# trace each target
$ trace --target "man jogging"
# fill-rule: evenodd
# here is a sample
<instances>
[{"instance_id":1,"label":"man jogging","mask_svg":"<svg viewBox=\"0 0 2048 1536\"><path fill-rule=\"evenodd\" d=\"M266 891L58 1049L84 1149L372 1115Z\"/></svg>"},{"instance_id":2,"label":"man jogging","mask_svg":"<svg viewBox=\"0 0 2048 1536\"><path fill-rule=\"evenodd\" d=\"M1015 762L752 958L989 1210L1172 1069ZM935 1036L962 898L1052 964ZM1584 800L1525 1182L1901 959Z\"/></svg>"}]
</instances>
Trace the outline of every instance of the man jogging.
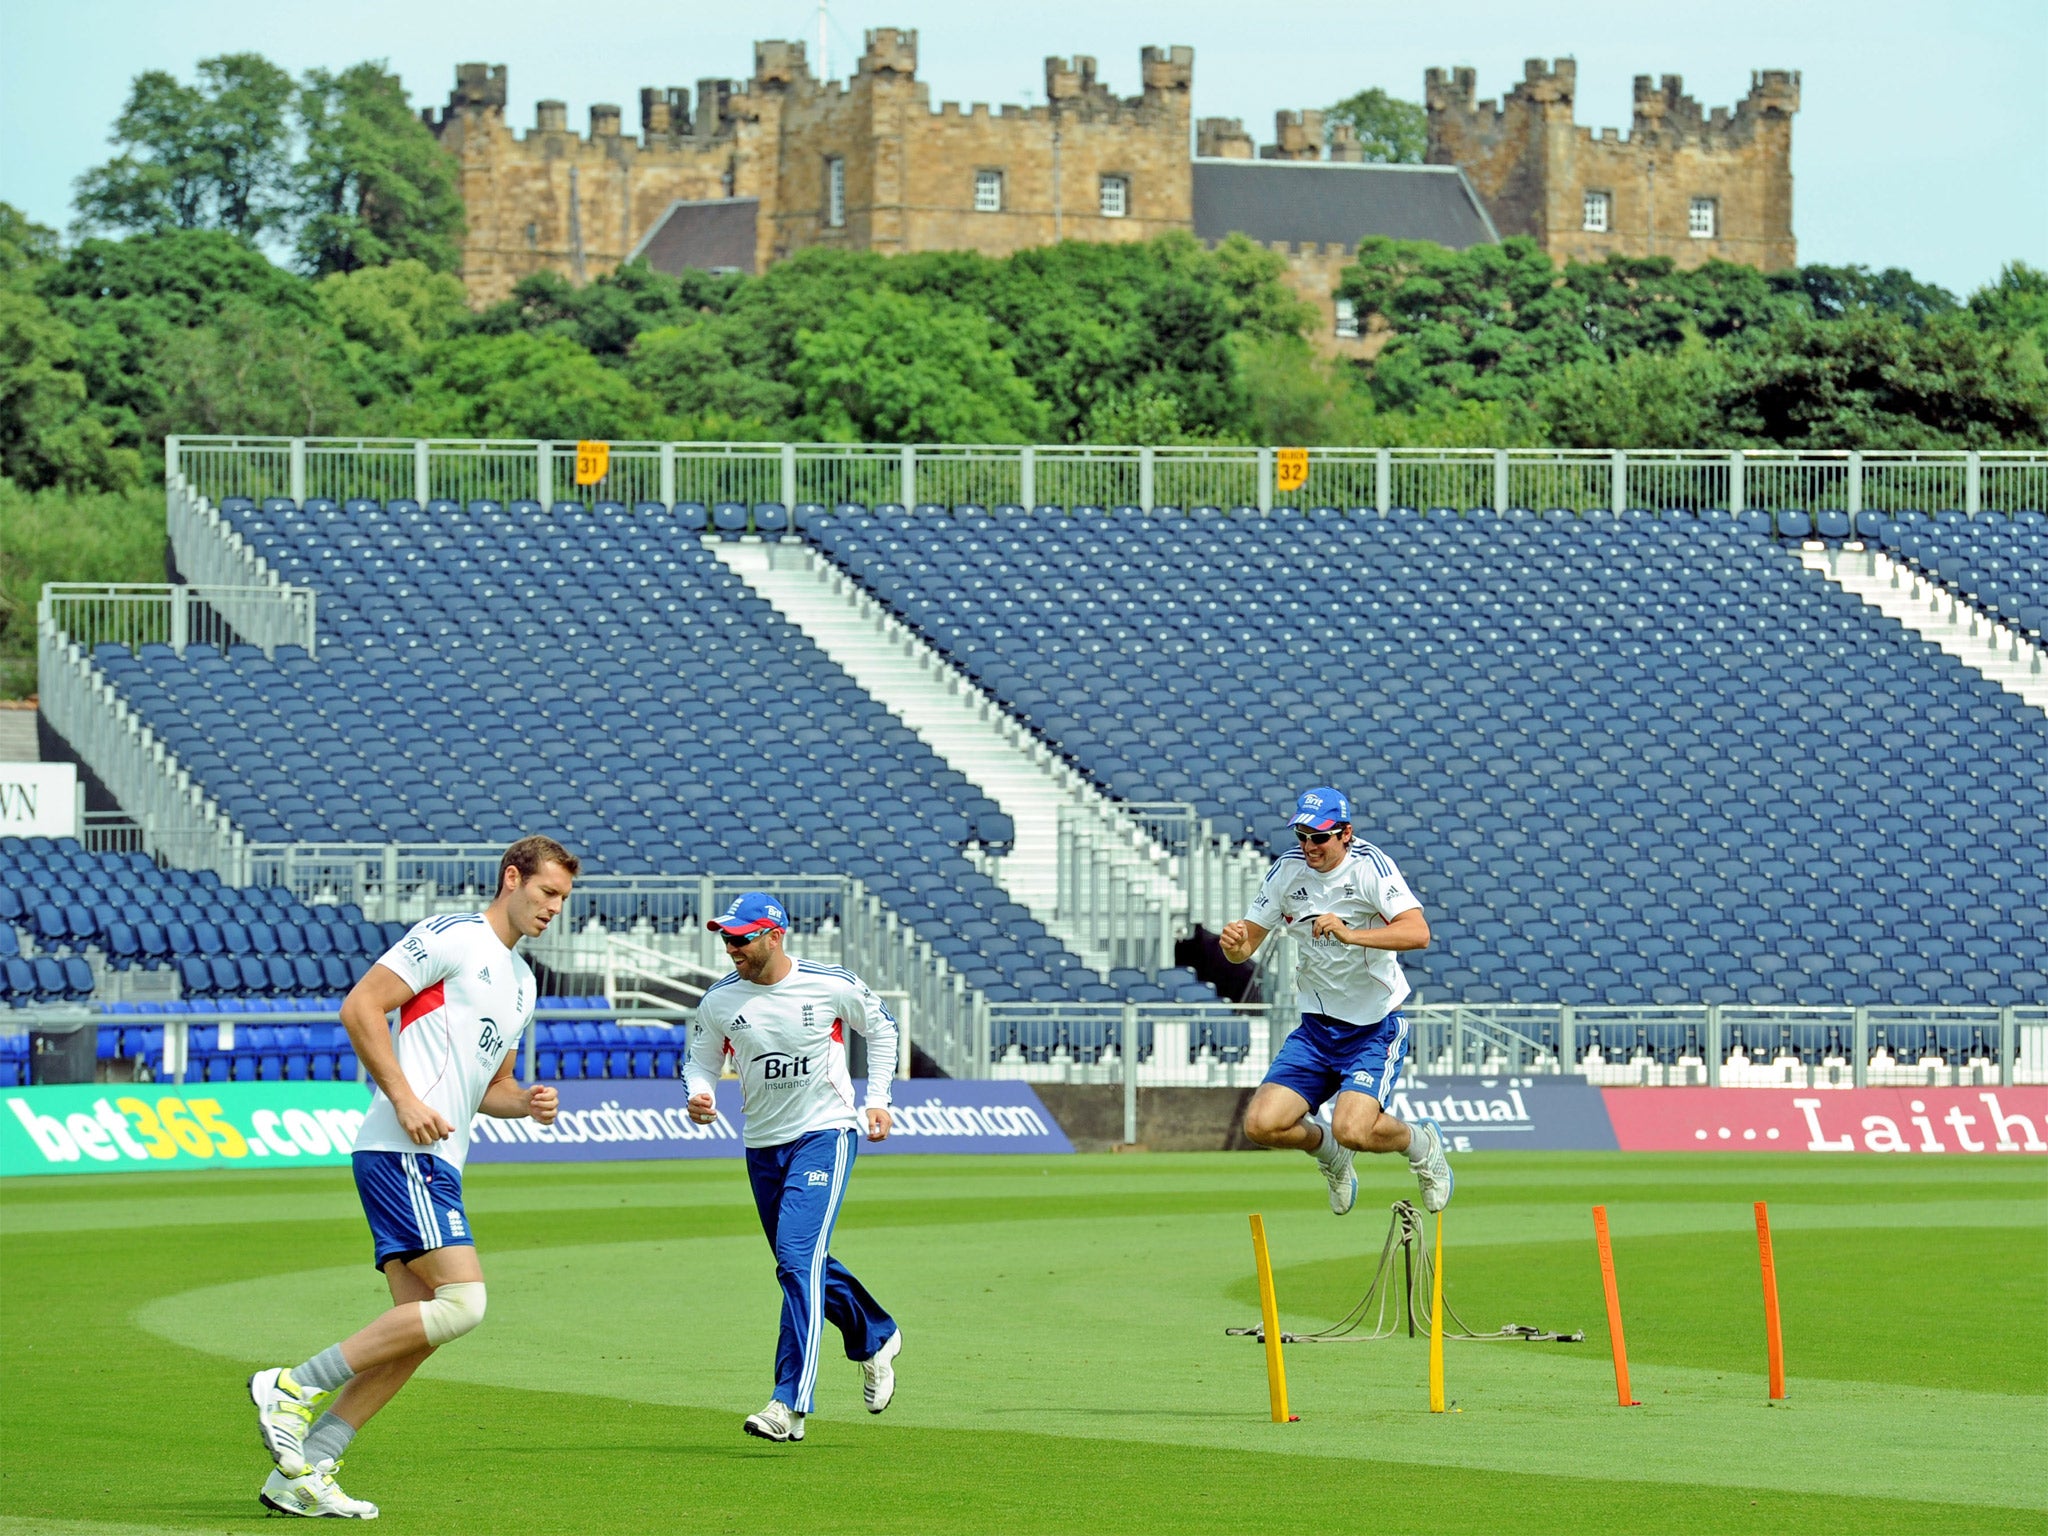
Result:
<instances>
[{"instance_id":1,"label":"man jogging","mask_svg":"<svg viewBox=\"0 0 2048 1536\"><path fill-rule=\"evenodd\" d=\"M1322 1165L1333 1213L1347 1214L1356 1198L1355 1152L1406 1152L1428 1211L1441 1212L1451 1199L1454 1179L1435 1121L1411 1127L1383 1110L1399 1079L1408 1044L1407 1025L1398 1009L1411 991L1396 954L1426 947L1431 935L1421 907L1391 860L1371 843L1355 842L1348 799L1336 789L1320 786L1301 793L1291 826L1300 847L1279 856L1243 919L1228 924L1219 936L1224 955L1236 964L1250 959L1273 929L1285 925L1299 944L1297 1000L1302 1022L1285 1040L1245 1113L1245 1134L1262 1145L1302 1149ZM1335 1099L1327 1118L1316 1112Z\"/></svg>"},{"instance_id":2,"label":"man jogging","mask_svg":"<svg viewBox=\"0 0 2048 1536\"><path fill-rule=\"evenodd\" d=\"M730 1052L742 1086L747 1169L761 1221L774 1255L783 1296L773 1398L742 1424L746 1433L776 1442L800 1442L812 1407L824 1320L839 1328L847 1357L861 1365L867 1411L882 1413L896 1390L893 1363L903 1343L899 1327L852 1274L828 1254L830 1239L856 1154L858 1130L877 1143L890 1133L889 1091L899 1049L896 1023L863 982L845 969L792 959L785 952L786 909L763 892L740 895L708 928L720 933L735 971L706 991L693 1019L686 1070L689 1114L700 1125L717 1120L713 1089ZM857 1114L847 1055L848 1026L867 1037L869 1072L863 1108Z\"/></svg>"},{"instance_id":3,"label":"man jogging","mask_svg":"<svg viewBox=\"0 0 2048 1536\"><path fill-rule=\"evenodd\" d=\"M389 1401L436 1348L476 1328L485 1314L485 1284L462 1200L462 1173L475 1114L553 1122L559 1105L553 1087L523 1087L511 1076L515 1049L535 1010L535 978L514 946L545 931L568 896L580 862L553 839L527 836L502 855L497 896L485 911L432 917L419 923L372 967L345 999L340 1017L376 1090L353 1152L354 1176L373 1237L374 1263L386 1276L394 1305L368 1326L293 1367L261 1370L248 1382L261 1437L277 1466L258 1496L272 1511L314 1517L377 1518L377 1505L345 1496L333 1476L354 1434ZM395 1050L385 1016L394 1009L401 1015Z\"/></svg>"}]
</instances>

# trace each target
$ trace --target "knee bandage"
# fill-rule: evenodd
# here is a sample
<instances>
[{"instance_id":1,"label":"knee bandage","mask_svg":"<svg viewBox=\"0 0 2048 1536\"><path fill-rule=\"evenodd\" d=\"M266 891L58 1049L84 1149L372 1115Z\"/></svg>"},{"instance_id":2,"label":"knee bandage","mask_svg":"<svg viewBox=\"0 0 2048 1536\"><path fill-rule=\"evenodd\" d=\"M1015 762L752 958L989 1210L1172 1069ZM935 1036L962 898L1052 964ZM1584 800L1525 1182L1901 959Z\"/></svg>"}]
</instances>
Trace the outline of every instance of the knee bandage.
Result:
<instances>
[{"instance_id":1,"label":"knee bandage","mask_svg":"<svg viewBox=\"0 0 2048 1536\"><path fill-rule=\"evenodd\" d=\"M420 1303L422 1321L429 1344L438 1347L473 1330L484 1318L486 1307L486 1288L483 1282L457 1282L438 1286L432 1299Z\"/></svg>"}]
</instances>

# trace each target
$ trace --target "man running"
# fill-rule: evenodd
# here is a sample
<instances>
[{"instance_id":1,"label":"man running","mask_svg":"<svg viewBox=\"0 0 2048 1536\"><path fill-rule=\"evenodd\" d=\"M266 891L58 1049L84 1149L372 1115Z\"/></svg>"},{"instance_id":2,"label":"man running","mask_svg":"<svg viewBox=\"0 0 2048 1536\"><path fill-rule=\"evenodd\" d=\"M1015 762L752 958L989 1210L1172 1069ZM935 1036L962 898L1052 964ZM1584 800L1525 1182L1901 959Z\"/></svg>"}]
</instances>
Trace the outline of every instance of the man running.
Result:
<instances>
[{"instance_id":1,"label":"man running","mask_svg":"<svg viewBox=\"0 0 2048 1536\"><path fill-rule=\"evenodd\" d=\"M1347 1214L1356 1197L1355 1152L1406 1152L1428 1211L1440 1212L1451 1200L1454 1181L1438 1124L1428 1120L1413 1128L1383 1110L1399 1079L1408 1044L1407 1025L1398 1009L1411 990L1395 954L1427 947L1431 935L1423 911L1390 858L1369 843L1355 842L1348 799L1335 788L1317 787L1301 793L1291 825L1300 847L1278 857L1243 919L1226 925L1219 936L1224 955L1236 964L1251 959L1272 929L1284 923L1298 942L1297 1001L1302 1023L1285 1039L1245 1114L1245 1134L1260 1145L1301 1149L1317 1159L1327 1181L1332 1212ZM1317 1113L1334 1096L1329 1116Z\"/></svg>"},{"instance_id":2,"label":"man running","mask_svg":"<svg viewBox=\"0 0 2048 1536\"><path fill-rule=\"evenodd\" d=\"M559 1104L553 1087L522 1087L512 1076L515 1048L534 1011L537 993L531 971L514 946L543 932L563 907L580 861L551 838L532 836L513 843L502 856L497 896L485 911L432 917L415 925L348 994L339 1015L376 1090L352 1154L355 1179L373 1237L374 1263L387 1277L394 1305L368 1326L295 1366L259 1371L248 1383L263 1441L277 1465L259 1494L263 1505L289 1515L374 1519L377 1505L345 1496L334 1477L355 1433L388 1402L435 1349L477 1327L485 1313L486 1287L462 1199L462 1172L475 1114L553 1122ZM385 1017L392 1009L401 1014L395 1051Z\"/></svg>"},{"instance_id":3,"label":"man running","mask_svg":"<svg viewBox=\"0 0 2048 1536\"><path fill-rule=\"evenodd\" d=\"M769 894L743 894L706 927L720 933L735 971L706 991L693 1019L686 1071L689 1115L701 1125L717 1120L714 1087L730 1051L742 1086L746 1164L759 1216L775 1257L783 1298L773 1398L742 1424L746 1433L775 1442L800 1442L812 1406L824 1319L839 1329L847 1357L861 1364L867 1410L880 1414L893 1397L901 1331L863 1285L827 1251L855 1157L863 1118L868 1140L882 1142L891 1132L890 1087L899 1051L897 1025L863 982L847 970L790 958L784 951L788 915ZM849 1026L867 1037L869 1073L863 1111L856 1115L844 1033Z\"/></svg>"}]
</instances>

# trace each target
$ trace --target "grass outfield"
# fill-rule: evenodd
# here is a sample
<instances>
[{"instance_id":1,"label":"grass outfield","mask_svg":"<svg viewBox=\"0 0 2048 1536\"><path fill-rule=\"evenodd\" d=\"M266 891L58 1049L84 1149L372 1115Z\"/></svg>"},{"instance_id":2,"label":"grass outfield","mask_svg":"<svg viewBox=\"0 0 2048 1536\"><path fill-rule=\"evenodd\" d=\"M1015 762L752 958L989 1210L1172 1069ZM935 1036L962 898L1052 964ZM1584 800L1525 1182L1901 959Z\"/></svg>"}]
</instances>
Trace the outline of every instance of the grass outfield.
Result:
<instances>
[{"instance_id":1,"label":"grass outfield","mask_svg":"<svg viewBox=\"0 0 2048 1536\"><path fill-rule=\"evenodd\" d=\"M828 1361L806 1443L778 1448L742 1436L738 1419L768 1398L778 1292L737 1162L478 1167L468 1193L492 1289L488 1322L438 1356L351 1449L343 1486L382 1505L385 1528L446 1536L520 1529L572 1532L1224 1532L1344 1518L1399 1530L2040 1531L2048 1504L2048 1162L2043 1159L1492 1154L1465 1156L1446 1230L1447 1297L1479 1329L1510 1321L1587 1330L1584 1344L1450 1343L1448 1416L1427 1413L1423 1340L1288 1348L1295 1425L1269 1423L1261 1349L1222 1330L1255 1319L1246 1212L1266 1215L1285 1326L1327 1323L1355 1300L1386 1230L1385 1203L1413 1189L1389 1159L1373 1161L1354 1216L1332 1219L1308 1160L1274 1153L1128 1157L868 1158L858 1168L835 1248L905 1325L899 1396L884 1418L862 1413L856 1369ZM256 1530L266 1465L241 1385L252 1368L299 1359L368 1320L384 1295L345 1170L11 1180L0 1190L1 1534ZM1771 1201L1790 1378L1789 1402L1768 1407L1751 1200ZM1638 1410L1616 1408L1588 1206L1610 1207Z\"/></svg>"}]
</instances>

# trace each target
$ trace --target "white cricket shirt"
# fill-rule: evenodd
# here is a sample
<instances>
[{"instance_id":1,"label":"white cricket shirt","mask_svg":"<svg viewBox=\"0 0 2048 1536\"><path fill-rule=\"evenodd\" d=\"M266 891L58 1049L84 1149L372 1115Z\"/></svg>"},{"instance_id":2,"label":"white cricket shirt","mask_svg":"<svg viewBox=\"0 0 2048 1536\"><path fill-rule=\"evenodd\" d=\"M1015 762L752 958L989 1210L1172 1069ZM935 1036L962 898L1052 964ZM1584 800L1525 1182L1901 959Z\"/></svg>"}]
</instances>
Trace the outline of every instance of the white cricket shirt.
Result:
<instances>
[{"instance_id":1,"label":"white cricket shirt","mask_svg":"<svg viewBox=\"0 0 2048 1536\"><path fill-rule=\"evenodd\" d=\"M403 979L416 995L402 1008L396 1046L399 1065L412 1089L455 1128L449 1137L427 1146L416 1146L402 1130L391 1101L378 1089L355 1142L356 1150L427 1152L461 1169L467 1157L471 1124L487 1088L533 1016L536 985L526 961L501 943L481 913L462 913L423 919L377 962Z\"/></svg>"},{"instance_id":2,"label":"white cricket shirt","mask_svg":"<svg viewBox=\"0 0 2048 1536\"><path fill-rule=\"evenodd\" d=\"M756 985L733 974L714 984L701 999L692 1022L686 1076L690 1096L712 1092L729 1050L742 1086L745 1117L743 1141L748 1148L780 1146L819 1129L861 1128L848 1066L846 1031L849 1026L867 1037L869 1074L863 1107L888 1107L890 1083L897 1065L898 1035L896 1023L860 978L841 968L795 959L787 976L772 985Z\"/></svg>"},{"instance_id":3,"label":"white cricket shirt","mask_svg":"<svg viewBox=\"0 0 2048 1536\"><path fill-rule=\"evenodd\" d=\"M1246 912L1246 920L1270 931L1286 929L1298 943L1297 1006L1301 1012L1321 1014L1350 1024L1374 1025L1399 1007L1412 991L1395 952L1341 944L1335 937L1311 938L1314 916L1332 912L1347 928L1378 927L1420 906L1390 858L1369 843L1355 841L1347 857L1328 873L1316 873L1298 849L1279 856Z\"/></svg>"}]
</instances>

